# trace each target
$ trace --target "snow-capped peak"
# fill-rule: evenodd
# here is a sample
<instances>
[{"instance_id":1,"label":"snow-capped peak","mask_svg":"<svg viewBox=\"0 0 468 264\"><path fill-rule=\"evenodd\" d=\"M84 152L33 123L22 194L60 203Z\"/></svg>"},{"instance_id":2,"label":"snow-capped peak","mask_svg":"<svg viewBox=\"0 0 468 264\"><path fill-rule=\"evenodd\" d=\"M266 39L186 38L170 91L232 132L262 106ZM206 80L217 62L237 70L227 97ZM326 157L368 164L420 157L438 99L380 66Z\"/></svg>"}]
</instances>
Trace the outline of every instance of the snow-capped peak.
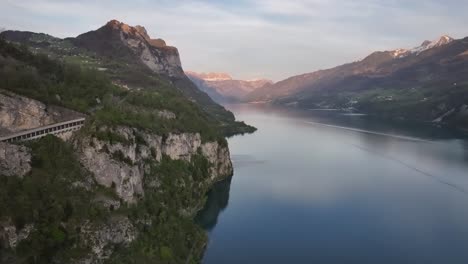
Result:
<instances>
[{"instance_id":1,"label":"snow-capped peak","mask_svg":"<svg viewBox=\"0 0 468 264\"><path fill-rule=\"evenodd\" d=\"M427 50L445 45L451 43L454 39L449 36L445 35L437 39L432 41L427 41L429 40L424 41L421 45L410 50L412 54L418 54L422 52Z\"/></svg>"},{"instance_id":2,"label":"snow-capped peak","mask_svg":"<svg viewBox=\"0 0 468 264\"><path fill-rule=\"evenodd\" d=\"M453 38L447 35L444 35L439 38L435 40L432 41L426 40L419 46L408 50L409 49L400 49L394 50L392 54L394 58L400 58L405 57L412 54L419 55L421 52L434 48L449 44L450 43L455 40Z\"/></svg>"}]
</instances>

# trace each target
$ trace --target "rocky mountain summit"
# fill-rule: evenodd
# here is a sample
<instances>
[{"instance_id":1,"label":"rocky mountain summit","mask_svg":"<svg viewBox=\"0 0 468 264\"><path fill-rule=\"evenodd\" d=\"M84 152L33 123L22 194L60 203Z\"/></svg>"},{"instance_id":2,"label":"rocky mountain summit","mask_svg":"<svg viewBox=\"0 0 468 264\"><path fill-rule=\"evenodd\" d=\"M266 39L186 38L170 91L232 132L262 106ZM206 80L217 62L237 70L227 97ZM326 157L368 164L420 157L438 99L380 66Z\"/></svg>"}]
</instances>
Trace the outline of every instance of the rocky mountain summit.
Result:
<instances>
[{"instance_id":1,"label":"rocky mountain summit","mask_svg":"<svg viewBox=\"0 0 468 264\"><path fill-rule=\"evenodd\" d=\"M151 39L148 34L145 28L141 26L137 26L133 27L116 20L111 20L105 25L97 30L82 34L71 40L75 45L95 52L101 55L108 57L116 56L133 58L137 59L153 71L159 74L163 74L172 77L183 77L184 75L181 64L179 53L176 47L167 46L165 41L161 39ZM115 54L116 50L121 54Z\"/></svg>"},{"instance_id":2,"label":"rocky mountain summit","mask_svg":"<svg viewBox=\"0 0 468 264\"><path fill-rule=\"evenodd\" d=\"M444 35L439 38L435 40L432 41L426 40L419 46L415 47L411 49L399 49L392 51L395 58L400 58L408 56L415 54L415 55L419 55L421 52L446 45L456 40L449 36L445 35Z\"/></svg>"}]
</instances>

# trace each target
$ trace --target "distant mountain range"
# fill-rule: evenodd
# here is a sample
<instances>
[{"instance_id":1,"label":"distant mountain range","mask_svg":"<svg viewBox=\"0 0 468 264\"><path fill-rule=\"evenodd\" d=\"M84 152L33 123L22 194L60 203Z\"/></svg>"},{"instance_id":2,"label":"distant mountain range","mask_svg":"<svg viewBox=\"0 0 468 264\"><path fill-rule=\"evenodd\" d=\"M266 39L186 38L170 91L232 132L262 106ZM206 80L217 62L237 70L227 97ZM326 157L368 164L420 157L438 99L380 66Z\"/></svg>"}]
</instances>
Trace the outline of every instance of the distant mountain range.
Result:
<instances>
[{"instance_id":1,"label":"distant mountain range","mask_svg":"<svg viewBox=\"0 0 468 264\"><path fill-rule=\"evenodd\" d=\"M186 75L196 84L199 89L207 93L211 98L219 103L232 102L237 102L245 100L246 95L260 88L274 84L271 80L262 79L252 80L234 80L228 73L198 73L189 71L185 71Z\"/></svg>"},{"instance_id":2,"label":"distant mountain range","mask_svg":"<svg viewBox=\"0 0 468 264\"><path fill-rule=\"evenodd\" d=\"M254 90L246 96L246 101L253 102L266 102L308 109L313 108L337 108L349 111L356 111L394 119L443 122L459 126L468 127L468 38L456 40L448 36L443 36L433 41L424 41L420 46L410 49L400 49L374 52L362 60L346 64L329 69L321 70L292 77L269 86Z\"/></svg>"}]
</instances>

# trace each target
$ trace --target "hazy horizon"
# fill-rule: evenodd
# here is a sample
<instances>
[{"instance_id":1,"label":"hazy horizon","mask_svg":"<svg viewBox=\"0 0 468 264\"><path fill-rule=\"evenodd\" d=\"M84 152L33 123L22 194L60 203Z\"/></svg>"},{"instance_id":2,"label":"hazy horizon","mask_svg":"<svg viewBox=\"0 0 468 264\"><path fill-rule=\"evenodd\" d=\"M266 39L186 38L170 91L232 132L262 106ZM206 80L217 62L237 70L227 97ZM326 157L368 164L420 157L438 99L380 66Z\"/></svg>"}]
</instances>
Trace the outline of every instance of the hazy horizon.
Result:
<instances>
[{"instance_id":1,"label":"hazy horizon","mask_svg":"<svg viewBox=\"0 0 468 264\"><path fill-rule=\"evenodd\" d=\"M464 27L468 22L468 17L463 14L468 8L468 1L425 1L424 5L397 0L393 1L370 0L348 1L301 0L286 2L276 0L264 1L244 0L235 2L203 0L191 1L107 1L92 2L88 0L79 2L48 0L29 0L23 1L1 0L0 28L41 32L60 37L70 37L98 28L111 19L116 19L131 25L143 25L152 38L163 38L167 43L179 49L184 69L199 72L225 72L237 79L267 78L277 81L296 75L330 67L361 59L373 51L415 47L426 39L431 40L445 34L457 38L468 36L468 31Z\"/></svg>"}]
</instances>

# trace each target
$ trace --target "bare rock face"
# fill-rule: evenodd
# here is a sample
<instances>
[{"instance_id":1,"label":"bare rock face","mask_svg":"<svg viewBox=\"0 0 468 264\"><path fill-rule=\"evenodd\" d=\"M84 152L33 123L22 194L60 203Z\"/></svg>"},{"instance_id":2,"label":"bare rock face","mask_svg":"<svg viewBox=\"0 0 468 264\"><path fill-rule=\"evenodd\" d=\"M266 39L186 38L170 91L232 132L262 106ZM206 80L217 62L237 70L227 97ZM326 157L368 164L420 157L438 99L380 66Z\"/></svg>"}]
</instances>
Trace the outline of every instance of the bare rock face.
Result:
<instances>
[{"instance_id":1,"label":"bare rock face","mask_svg":"<svg viewBox=\"0 0 468 264\"><path fill-rule=\"evenodd\" d=\"M151 39L148 34L145 28L141 26L137 26L133 27L116 20L110 20L107 24L95 31L88 32L77 37L73 42L77 45L94 51L105 56L115 56L115 50L111 49L118 47L120 52L121 50L119 46L126 47L144 64L156 73L167 75L171 77L183 77L184 75L181 65L180 57L177 48L166 45L165 41L161 39Z\"/></svg>"},{"instance_id":2,"label":"bare rock face","mask_svg":"<svg viewBox=\"0 0 468 264\"><path fill-rule=\"evenodd\" d=\"M28 173L31 169L31 156L30 149L24 146L16 145L0 142L0 175L9 176L17 176L21 177Z\"/></svg>"},{"instance_id":3,"label":"bare rock face","mask_svg":"<svg viewBox=\"0 0 468 264\"><path fill-rule=\"evenodd\" d=\"M89 146L81 148L81 162L88 170L94 173L96 181L100 184L107 187L113 187L120 198L127 202L132 203L136 202L136 195L143 195L142 178L143 180L144 171L142 166L126 163L122 160L117 160L112 156L117 153L122 153L123 157L133 157L134 161L136 157L135 152L135 148L118 143L119 144L110 144L98 140L94 138L89 138L83 141L83 146Z\"/></svg>"},{"instance_id":4,"label":"bare rock face","mask_svg":"<svg viewBox=\"0 0 468 264\"><path fill-rule=\"evenodd\" d=\"M149 159L160 162L164 154L174 160L181 160L190 161L192 156L196 154L201 150L201 154L207 158L211 165L209 179L213 182L218 180L224 177L232 175L232 166L229 154L229 150L226 146L222 146L217 142L202 142L200 134L194 133L170 134L164 138L158 135L142 132L132 128L126 127L119 127L117 128L100 128L103 130L108 130L122 138L126 142L115 142L111 143L88 137L83 139L75 144L79 148L80 158L83 165L90 171L94 173L97 182L102 185L115 188L116 192L125 202L132 203L137 202L138 198L144 195L143 186L143 182L144 174L148 169L145 161Z\"/></svg>"},{"instance_id":5,"label":"bare rock face","mask_svg":"<svg viewBox=\"0 0 468 264\"><path fill-rule=\"evenodd\" d=\"M110 218L107 223L103 223L98 225L89 223L84 224L81 230L81 235L86 246L91 248L92 254L90 257L84 260L80 261L80 263L101 263L106 259L110 257L114 250L114 246L117 245L127 246L137 238L137 230L136 228L127 217L121 216Z\"/></svg>"},{"instance_id":6,"label":"bare rock face","mask_svg":"<svg viewBox=\"0 0 468 264\"><path fill-rule=\"evenodd\" d=\"M21 230L17 230L16 226L10 221L0 222L0 244L5 248L15 249L18 244L22 241L28 238L30 234L34 229L34 225L32 224L28 224L24 226Z\"/></svg>"},{"instance_id":7,"label":"bare rock face","mask_svg":"<svg viewBox=\"0 0 468 264\"><path fill-rule=\"evenodd\" d=\"M166 46L166 44L162 39L154 40L149 37L144 27L138 26L134 28L122 23L117 23L113 22L112 26L120 31L120 37L122 42L128 47L133 50L133 52L139 56L140 60L152 70L157 73L164 74L174 77L180 77L183 73L180 59L178 51L175 47Z\"/></svg>"},{"instance_id":8,"label":"bare rock face","mask_svg":"<svg viewBox=\"0 0 468 264\"><path fill-rule=\"evenodd\" d=\"M68 120L71 119L81 117L82 115L71 110L55 106L48 106L39 101L0 90L0 135L6 135L10 133L34 128Z\"/></svg>"},{"instance_id":9,"label":"bare rock face","mask_svg":"<svg viewBox=\"0 0 468 264\"><path fill-rule=\"evenodd\" d=\"M202 153L212 165L210 169L210 176L212 181L216 181L221 178L227 175L232 175L233 171L229 150L227 147L220 146L219 142L209 142L201 145Z\"/></svg>"},{"instance_id":10,"label":"bare rock face","mask_svg":"<svg viewBox=\"0 0 468 264\"><path fill-rule=\"evenodd\" d=\"M202 142L200 134L183 133L181 134L170 134L163 143L161 147L163 154L168 155L171 159L176 160L180 159L190 161L191 156L196 153Z\"/></svg>"}]
</instances>

